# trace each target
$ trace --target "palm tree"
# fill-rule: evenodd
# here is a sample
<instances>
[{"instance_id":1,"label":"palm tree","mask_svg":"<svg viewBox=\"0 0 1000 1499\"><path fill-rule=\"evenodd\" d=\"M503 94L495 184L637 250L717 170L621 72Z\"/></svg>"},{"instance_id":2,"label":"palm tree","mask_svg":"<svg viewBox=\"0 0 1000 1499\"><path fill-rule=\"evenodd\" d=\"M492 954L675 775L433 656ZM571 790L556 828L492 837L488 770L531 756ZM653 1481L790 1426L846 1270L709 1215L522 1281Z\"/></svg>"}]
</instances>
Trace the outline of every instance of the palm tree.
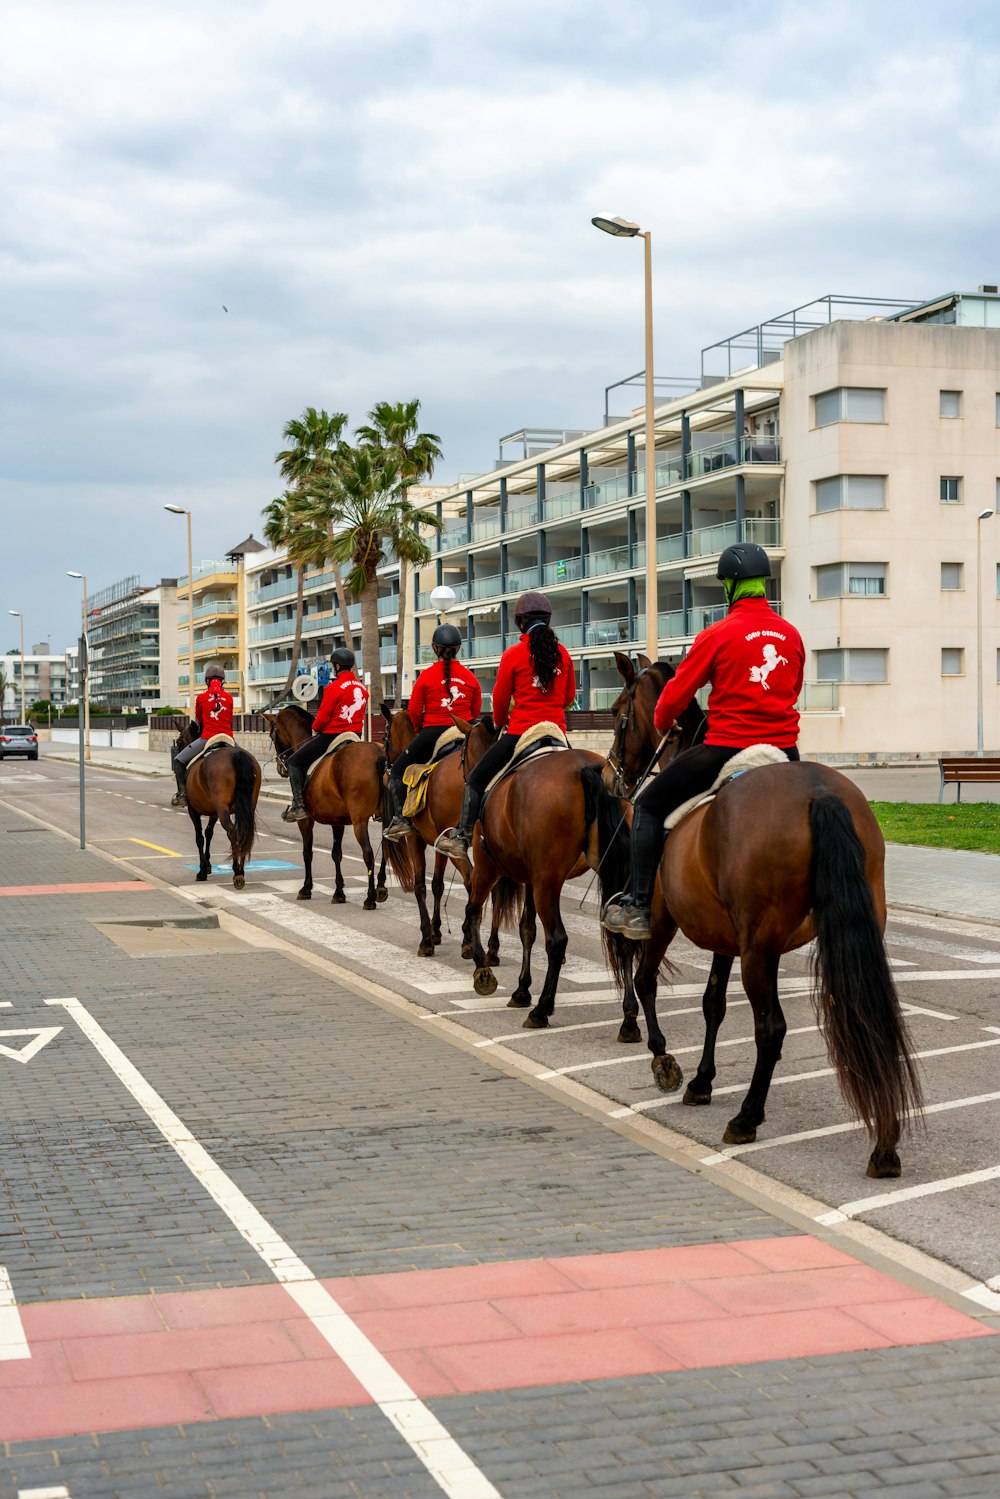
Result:
<instances>
[{"instance_id":1,"label":"palm tree","mask_svg":"<svg viewBox=\"0 0 1000 1499\"><path fill-rule=\"evenodd\" d=\"M285 549L297 573L297 586L295 632L288 675L281 695L289 695L297 673L301 649L304 608L304 580L307 567L321 562L326 550L328 539L326 531L315 524L306 512L306 500L298 490L286 490L283 495L273 500L263 510L265 539L274 550Z\"/></svg>"},{"instance_id":2,"label":"palm tree","mask_svg":"<svg viewBox=\"0 0 1000 1499\"><path fill-rule=\"evenodd\" d=\"M369 424L357 428L356 436L364 443L391 454L398 464L403 483L415 483L432 476L434 465L442 456L439 435L431 433L422 433L417 429L421 402L414 400L398 403L378 402L368 414ZM393 537L393 544L400 563L395 701L398 706L402 698L403 664L407 617L407 587L410 562L405 549L401 550ZM418 518L427 513L410 506L417 531L425 522Z\"/></svg>"},{"instance_id":3,"label":"palm tree","mask_svg":"<svg viewBox=\"0 0 1000 1499\"><path fill-rule=\"evenodd\" d=\"M314 483L328 478L336 465L343 447L343 432L348 420L346 413L328 411L310 406L305 408L301 417L287 422L281 435L292 445L277 454L275 460L291 488L305 500L314 498ZM346 644L353 651L354 645L345 591L339 564L333 561L332 566L338 610Z\"/></svg>"}]
</instances>

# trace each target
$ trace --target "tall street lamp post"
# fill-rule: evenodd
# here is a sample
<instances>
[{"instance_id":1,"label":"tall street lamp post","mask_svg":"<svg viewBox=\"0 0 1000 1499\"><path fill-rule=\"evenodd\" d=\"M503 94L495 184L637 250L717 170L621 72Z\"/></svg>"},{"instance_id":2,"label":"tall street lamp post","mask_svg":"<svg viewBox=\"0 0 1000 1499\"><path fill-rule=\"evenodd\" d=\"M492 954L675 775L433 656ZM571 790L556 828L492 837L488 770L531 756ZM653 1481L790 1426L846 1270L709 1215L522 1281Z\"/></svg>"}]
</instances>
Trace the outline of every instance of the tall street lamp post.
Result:
<instances>
[{"instance_id":1,"label":"tall street lamp post","mask_svg":"<svg viewBox=\"0 0 1000 1499\"><path fill-rule=\"evenodd\" d=\"M193 577L191 523L191 512L183 507L172 504L165 504L164 509L169 512L186 516L187 530L188 586L188 628L189 650L189 714L192 721L195 716L195 681L193 607Z\"/></svg>"},{"instance_id":2,"label":"tall street lamp post","mask_svg":"<svg viewBox=\"0 0 1000 1499\"><path fill-rule=\"evenodd\" d=\"M595 227L615 237L641 237L644 241L645 297L645 449L646 465L645 524L646 654L655 661L658 655L657 558L656 537L656 488L654 390L651 233L640 229L640 225L619 217L598 214L591 221Z\"/></svg>"},{"instance_id":3,"label":"tall street lamp post","mask_svg":"<svg viewBox=\"0 0 1000 1499\"><path fill-rule=\"evenodd\" d=\"M12 609L8 611L12 616L20 618L20 674L21 686L20 690L21 722L26 723L25 688L24 630L24 618L21 612Z\"/></svg>"},{"instance_id":4,"label":"tall street lamp post","mask_svg":"<svg viewBox=\"0 0 1000 1499\"><path fill-rule=\"evenodd\" d=\"M79 665L80 677L80 696L82 703L82 715L84 734L84 759L90 762L91 756L89 685L89 661L87 657L87 582L85 573L70 570L67 575L82 581L82 645Z\"/></svg>"},{"instance_id":5,"label":"tall street lamp post","mask_svg":"<svg viewBox=\"0 0 1000 1499\"><path fill-rule=\"evenodd\" d=\"M982 553L982 524L994 514L993 509L985 509L977 516L976 585L977 611L977 755L983 755L984 749L983 665L983 622L981 557Z\"/></svg>"}]
</instances>

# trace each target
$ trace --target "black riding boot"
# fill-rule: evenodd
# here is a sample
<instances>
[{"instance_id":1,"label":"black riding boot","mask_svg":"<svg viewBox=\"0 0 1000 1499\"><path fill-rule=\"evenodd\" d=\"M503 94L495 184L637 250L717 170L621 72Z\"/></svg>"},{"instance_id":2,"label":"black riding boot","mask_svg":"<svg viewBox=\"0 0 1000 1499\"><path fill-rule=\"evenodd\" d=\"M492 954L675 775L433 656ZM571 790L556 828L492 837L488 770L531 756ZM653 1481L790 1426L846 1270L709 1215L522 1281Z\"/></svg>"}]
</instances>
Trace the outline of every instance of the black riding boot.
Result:
<instances>
[{"instance_id":1,"label":"black riding boot","mask_svg":"<svg viewBox=\"0 0 1000 1499\"><path fill-rule=\"evenodd\" d=\"M309 815L304 804L305 775L301 768L290 764L288 768L288 774L292 795L291 805L282 812L282 820L286 822L293 822L308 819Z\"/></svg>"},{"instance_id":2,"label":"black riding boot","mask_svg":"<svg viewBox=\"0 0 1000 1499\"><path fill-rule=\"evenodd\" d=\"M442 852L453 858L467 858L473 830L478 817L481 800L480 793L470 785L466 783L458 827L446 830L438 838L434 846L437 851Z\"/></svg>"},{"instance_id":3,"label":"black riding boot","mask_svg":"<svg viewBox=\"0 0 1000 1499\"><path fill-rule=\"evenodd\" d=\"M606 929L638 941L647 939L650 935L650 909L652 893L661 856L664 838L661 819L640 806L636 807L633 819L630 844L630 875L628 893L608 903L602 915L602 922Z\"/></svg>"},{"instance_id":4,"label":"black riding boot","mask_svg":"<svg viewBox=\"0 0 1000 1499\"><path fill-rule=\"evenodd\" d=\"M383 838L394 841L404 838L410 833L414 831L411 822L403 817L403 807L405 799L405 789L402 782L391 776L388 783L388 794L390 805L393 815L390 824L383 830Z\"/></svg>"},{"instance_id":5,"label":"black riding boot","mask_svg":"<svg viewBox=\"0 0 1000 1499\"><path fill-rule=\"evenodd\" d=\"M185 789L186 767L175 759L172 763L177 785L177 791L171 801L171 806L182 808L187 807L187 801Z\"/></svg>"}]
</instances>

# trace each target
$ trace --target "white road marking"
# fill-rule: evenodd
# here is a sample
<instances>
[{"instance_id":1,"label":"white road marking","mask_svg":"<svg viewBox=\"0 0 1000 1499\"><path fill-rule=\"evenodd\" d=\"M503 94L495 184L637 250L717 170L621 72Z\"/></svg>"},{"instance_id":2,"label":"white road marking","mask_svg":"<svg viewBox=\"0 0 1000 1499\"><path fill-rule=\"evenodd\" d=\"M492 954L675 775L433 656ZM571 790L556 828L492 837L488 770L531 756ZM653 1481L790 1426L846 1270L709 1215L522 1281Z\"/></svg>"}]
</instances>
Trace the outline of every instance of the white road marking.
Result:
<instances>
[{"instance_id":1,"label":"white road marking","mask_svg":"<svg viewBox=\"0 0 1000 1499\"><path fill-rule=\"evenodd\" d=\"M0 1001L0 1007L7 1008L12 1008L13 1006L12 1002L4 1001Z\"/></svg>"},{"instance_id":2,"label":"white road marking","mask_svg":"<svg viewBox=\"0 0 1000 1499\"><path fill-rule=\"evenodd\" d=\"M323 1285L216 1162L77 998L47 999L46 1004L63 1007L176 1153L245 1239L394 1426L443 1492L453 1499L500 1499L498 1491Z\"/></svg>"},{"instance_id":3,"label":"white road marking","mask_svg":"<svg viewBox=\"0 0 1000 1499\"><path fill-rule=\"evenodd\" d=\"M960 921L956 918L951 925L947 919L939 916L910 916L901 914L894 910L889 921L890 928L900 924L917 928L923 932L931 930L967 938L975 936L996 945L997 939L997 926L987 926L976 922L974 918Z\"/></svg>"},{"instance_id":4,"label":"white road marking","mask_svg":"<svg viewBox=\"0 0 1000 1499\"><path fill-rule=\"evenodd\" d=\"M1000 951L977 948L946 942L930 937L925 938L897 935L887 939L890 945L901 946L911 950L941 954L954 960L965 961L986 965L994 965L1000 962Z\"/></svg>"},{"instance_id":5,"label":"white road marking","mask_svg":"<svg viewBox=\"0 0 1000 1499\"><path fill-rule=\"evenodd\" d=\"M569 1065L565 1067L542 1072L534 1075L540 1080L569 1075L580 1072L626 1064L638 1060L646 1060L645 1055L632 1053L627 1055ZM754 1043L754 1035L717 1040L717 1048L751 1045ZM676 1056L703 1052L703 1043L673 1049L672 1055ZM818 1027L814 1025L788 1029L786 1036L810 1033L818 1033Z\"/></svg>"},{"instance_id":6,"label":"white road marking","mask_svg":"<svg viewBox=\"0 0 1000 1499\"><path fill-rule=\"evenodd\" d=\"M907 1002L901 1002L900 1007L905 1016L919 1015L926 1017L948 1021L955 1021L962 1017L957 1015L914 1005Z\"/></svg>"},{"instance_id":7,"label":"white road marking","mask_svg":"<svg viewBox=\"0 0 1000 1499\"><path fill-rule=\"evenodd\" d=\"M17 1490L17 1499L71 1499L70 1491L64 1484L39 1488Z\"/></svg>"},{"instance_id":8,"label":"white road marking","mask_svg":"<svg viewBox=\"0 0 1000 1499\"><path fill-rule=\"evenodd\" d=\"M893 1206L899 1203L1000 1179L1000 1165L971 1172L907 1187L842 1204L839 1208L816 1216L815 1221L822 1225L830 1225L842 1222L866 1212Z\"/></svg>"},{"instance_id":9,"label":"white road marking","mask_svg":"<svg viewBox=\"0 0 1000 1499\"><path fill-rule=\"evenodd\" d=\"M596 1021L551 1026L542 1031L529 1031L519 1030L503 1035L477 1041L474 1045L478 1048L507 1044L513 1041L533 1038L541 1040L559 1038L573 1032L606 1027L622 1017L619 1005L616 1014ZM661 1021L685 1014L702 1014L701 1005L674 1009L660 1013L659 1017ZM587 995L574 995L570 1001L578 1004L593 1002ZM749 1000L731 1000L728 1009L749 1005ZM459 1010L423 1017L427 1019L439 1019L451 1014L461 1014Z\"/></svg>"},{"instance_id":10,"label":"white road marking","mask_svg":"<svg viewBox=\"0 0 1000 1499\"><path fill-rule=\"evenodd\" d=\"M63 1028L59 1026L44 1028L1 1030L0 1036L30 1036L36 1038L20 1048L10 1047L0 1044L0 1055L25 1064L41 1051Z\"/></svg>"},{"instance_id":11,"label":"white road marking","mask_svg":"<svg viewBox=\"0 0 1000 1499\"><path fill-rule=\"evenodd\" d=\"M14 1295L12 1284L6 1268L0 1264L0 1360L10 1360L27 1358L31 1356Z\"/></svg>"}]
</instances>

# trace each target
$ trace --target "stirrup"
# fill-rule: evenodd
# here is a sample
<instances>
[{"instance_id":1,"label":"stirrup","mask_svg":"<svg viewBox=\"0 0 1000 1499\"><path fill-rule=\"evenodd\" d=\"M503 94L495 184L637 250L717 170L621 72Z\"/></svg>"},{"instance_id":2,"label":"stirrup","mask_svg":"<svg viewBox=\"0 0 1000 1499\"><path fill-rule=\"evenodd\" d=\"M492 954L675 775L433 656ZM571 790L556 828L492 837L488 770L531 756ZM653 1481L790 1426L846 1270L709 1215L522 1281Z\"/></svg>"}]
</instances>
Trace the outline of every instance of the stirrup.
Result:
<instances>
[{"instance_id":1,"label":"stirrup","mask_svg":"<svg viewBox=\"0 0 1000 1499\"><path fill-rule=\"evenodd\" d=\"M170 805L176 808L186 808L188 804L186 795L186 791L178 789L175 793L171 800Z\"/></svg>"},{"instance_id":2,"label":"stirrup","mask_svg":"<svg viewBox=\"0 0 1000 1499\"><path fill-rule=\"evenodd\" d=\"M281 815L284 822L290 823L308 819L310 814L302 803L293 803L284 809Z\"/></svg>"},{"instance_id":3,"label":"stirrup","mask_svg":"<svg viewBox=\"0 0 1000 1499\"><path fill-rule=\"evenodd\" d=\"M411 822L401 816L396 816L387 828L383 829L383 838L392 841L399 841L415 831Z\"/></svg>"},{"instance_id":4,"label":"stirrup","mask_svg":"<svg viewBox=\"0 0 1000 1499\"><path fill-rule=\"evenodd\" d=\"M461 828L451 828L443 831L438 837L433 845L435 852L441 852L452 858L468 858L470 839Z\"/></svg>"},{"instance_id":5,"label":"stirrup","mask_svg":"<svg viewBox=\"0 0 1000 1499\"><path fill-rule=\"evenodd\" d=\"M647 940L651 936L650 909L636 903L632 897L615 897L607 903L601 915L601 922L606 930L622 935L629 939L638 941Z\"/></svg>"}]
</instances>

